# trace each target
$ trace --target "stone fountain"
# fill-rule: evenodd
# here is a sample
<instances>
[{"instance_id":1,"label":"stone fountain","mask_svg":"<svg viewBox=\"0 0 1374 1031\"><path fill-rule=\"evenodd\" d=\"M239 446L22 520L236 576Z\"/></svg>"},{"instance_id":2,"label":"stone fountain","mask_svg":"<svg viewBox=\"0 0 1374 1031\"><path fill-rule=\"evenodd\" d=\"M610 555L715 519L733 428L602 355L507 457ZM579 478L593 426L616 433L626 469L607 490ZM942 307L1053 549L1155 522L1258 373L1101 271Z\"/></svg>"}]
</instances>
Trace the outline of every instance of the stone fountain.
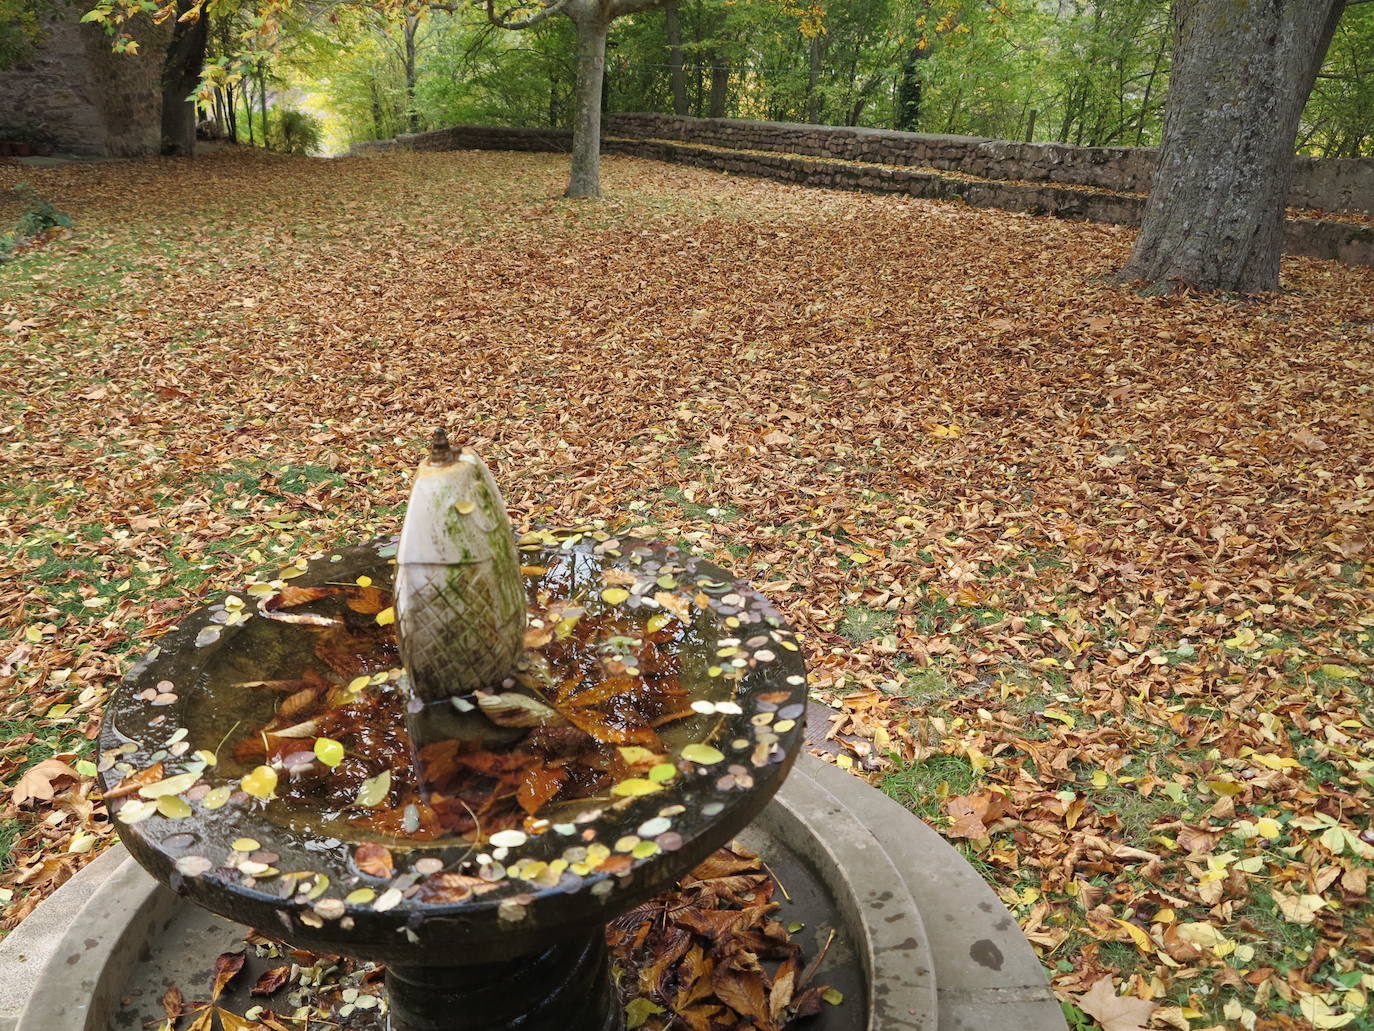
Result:
<instances>
[{"instance_id":1,"label":"stone fountain","mask_svg":"<svg viewBox=\"0 0 1374 1031\"><path fill-rule=\"evenodd\" d=\"M605 925L612 917L668 888L758 815L783 781L802 743L807 683L799 644L772 604L713 565L662 546L581 530L514 535L490 473L473 452L456 453L440 432L418 475L401 537L329 552L197 612L150 651L110 701L102 731L102 780L124 845L154 877L202 907L306 949L384 962L395 1031L514 1028L601 1031L624 1023L606 967Z\"/></svg>"},{"instance_id":2,"label":"stone fountain","mask_svg":"<svg viewBox=\"0 0 1374 1031\"><path fill-rule=\"evenodd\" d=\"M330 1012L339 1031L602 1031L626 1023L607 966L606 923L668 888L731 837L763 856L784 900L777 916L812 957L828 950L821 975L845 1000L808 1019L808 1031L1062 1031L1065 1025L1038 960L993 891L937 833L858 779L799 751L808 707L800 643L768 600L715 566L674 549L582 527L514 535L486 466L439 437L418 474L402 535L318 553L193 612L144 656L109 700L100 742L99 777L122 841L67 883L0 943L0 1031L123 1031L160 1024L169 987L203 983L218 954L240 950L249 928L310 951L385 963L386 1003L369 994ZM244 978L220 1000L252 1013Z\"/></svg>"}]
</instances>

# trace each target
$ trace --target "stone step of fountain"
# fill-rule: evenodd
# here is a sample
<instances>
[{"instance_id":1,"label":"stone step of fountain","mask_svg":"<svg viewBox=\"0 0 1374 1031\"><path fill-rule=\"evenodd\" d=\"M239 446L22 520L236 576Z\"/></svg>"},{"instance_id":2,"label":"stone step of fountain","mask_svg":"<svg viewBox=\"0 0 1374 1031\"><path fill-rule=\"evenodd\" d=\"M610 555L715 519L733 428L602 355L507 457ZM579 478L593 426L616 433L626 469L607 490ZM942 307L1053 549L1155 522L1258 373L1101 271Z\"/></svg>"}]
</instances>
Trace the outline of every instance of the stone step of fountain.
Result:
<instances>
[{"instance_id":1,"label":"stone step of fountain","mask_svg":"<svg viewBox=\"0 0 1374 1031\"><path fill-rule=\"evenodd\" d=\"M1063 1031L1065 1023L1036 956L992 890L936 832L860 780L812 757L802 756L779 794L740 839L767 859L805 913L810 953L829 923L838 926L840 940L821 976L845 992L846 1003L828 1009L807 1031L973 1031L1009 1027L1024 1031ZM180 984L192 995L204 980L216 954L237 946L245 929L192 907L159 886L118 848L101 857L44 903L0 945L0 1031L123 1031L161 1013L157 1001L168 984Z\"/></svg>"}]
</instances>

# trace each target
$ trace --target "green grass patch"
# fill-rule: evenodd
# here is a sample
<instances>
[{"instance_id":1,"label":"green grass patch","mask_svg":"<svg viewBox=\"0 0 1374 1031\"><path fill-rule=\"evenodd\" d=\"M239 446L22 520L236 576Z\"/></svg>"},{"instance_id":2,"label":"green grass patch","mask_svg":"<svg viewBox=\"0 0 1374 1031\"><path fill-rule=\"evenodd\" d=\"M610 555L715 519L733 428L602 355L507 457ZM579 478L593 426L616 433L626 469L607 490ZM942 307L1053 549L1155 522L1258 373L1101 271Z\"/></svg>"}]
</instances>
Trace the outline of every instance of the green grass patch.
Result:
<instances>
[{"instance_id":1,"label":"green grass patch","mask_svg":"<svg viewBox=\"0 0 1374 1031\"><path fill-rule=\"evenodd\" d=\"M937 755L920 762L903 765L885 776L880 786L884 793L927 822L931 822L943 817L943 801L950 796L965 794L972 790L976 782L977 775L970 763L962 757Z\"/></svg>"}]
</instances>

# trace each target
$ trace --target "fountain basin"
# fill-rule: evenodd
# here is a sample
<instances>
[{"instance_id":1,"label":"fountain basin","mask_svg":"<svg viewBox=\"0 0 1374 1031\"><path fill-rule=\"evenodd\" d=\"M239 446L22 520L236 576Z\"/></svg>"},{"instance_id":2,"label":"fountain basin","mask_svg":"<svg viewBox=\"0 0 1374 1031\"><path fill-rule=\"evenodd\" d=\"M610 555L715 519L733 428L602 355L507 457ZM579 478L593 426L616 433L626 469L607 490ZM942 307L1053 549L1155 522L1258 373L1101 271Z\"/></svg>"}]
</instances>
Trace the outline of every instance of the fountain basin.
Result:
<instances>
[{"instance_id":1,"label":"fountain basin","mask_svg":"<svg viewBox=\"0 0 1374 1031\"><path fill-rule=\"evenodd\" d=\"M1065 1031L1064 1019L1037 959L999 899L957 852L914 816L864 783L809 756L801 756L786 784L741 840L762 854L797 901L784 907L779 919L806 921L801 937L810 956L830 925L838 929L837 943L819 977L843 990L846 1000L803 1026L809 1031L969 1031L1008 1027L1031 1031ZM244 927L213 916L160 885L132 861L108 854L70 882L0 945L0 985L21 987L22 997L8 1001L0 992L0 1031L125 1031L161 1015L161 994L174 982L193 995L220 952L240 948Z\"/></svg>"}]
</instances>

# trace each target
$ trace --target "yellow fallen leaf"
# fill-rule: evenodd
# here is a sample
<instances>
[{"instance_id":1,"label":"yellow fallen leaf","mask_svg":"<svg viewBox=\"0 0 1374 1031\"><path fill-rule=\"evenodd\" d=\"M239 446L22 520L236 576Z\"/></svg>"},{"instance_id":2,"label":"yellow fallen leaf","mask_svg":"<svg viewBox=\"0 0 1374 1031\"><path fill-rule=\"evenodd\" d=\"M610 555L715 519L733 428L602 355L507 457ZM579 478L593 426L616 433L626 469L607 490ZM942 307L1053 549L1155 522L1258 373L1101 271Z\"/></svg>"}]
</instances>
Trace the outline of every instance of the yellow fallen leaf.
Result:
<instances>
[{"instance_id":1,"label":"yellow fallen leaf","mask_svg":"<svg viewBox=\"0 0 1374 1031\"><path fill-rule=\"evenodd\" d=\"M1287 768L1302 768L1301 763L1290 757L1256 753L1250 758L1272 770L1278 771Z\"/></svg>"},{"instance_id":2,"label":"yellow fallen leaf","mask_svg":"<svg viewBox=\"0 0 1374 1031\"><path fill-rule=\"evenodd\" d=\"M1155 950L1154 943L1146 932L1137 925L1127 920L1116 918L1111 918L1113 923L1126 930L1137 947L1144 953L1149 953Z\"/></svg>"},{"instance_id":3,"label":"yellow fallen leaf","mask_svg":"<svg viewBox=\"0 0 1374 1031\"><path fill-rule=\"evenodd\" d=\"M1069 714L1057 708L1047 708L1042 711L1044 716L1061 722L1071 729L1076 728L1076 720Z\"/></svg>"},{"instance_id":4,"label":"yellow fallen leaf","mask_svg":"<svg viewBox=\"0 0 1374 1031\"><path fill-rule=\"evenodd\" d=\"M1210 780L1205 782L1207 786L1217 794L1228 797L1237 795L1245 790L1245 785L1230 781L1214 780Z\"/></svg>"},{"instance_id":5,"label":"yellow fallen leaf","mask_svg":"<svg viewBox=\"0 0 1374 1031\"><path fill-rule=\"evenodd\" d=\"M1289 895L1274 891L1272 896L1276 906L1287 921L1303 924L1310 924L1315 920L1317 912L1328 904L1322 897L1315 894Z\"/></svg>"},{"instance_id":6,"label":"yellow fallen leaf","mask_svg":"<svg viewBox=\"0 0 1374 1031\"><path fill-rule=\"evenodd\" d=\"M1356 678L1360 675L1357 671L1345 666L1337 664L1327 663L1319 666L1319 672L1328 678L1337 679L1351 679Z\"/></svg>"}]
</instances>

